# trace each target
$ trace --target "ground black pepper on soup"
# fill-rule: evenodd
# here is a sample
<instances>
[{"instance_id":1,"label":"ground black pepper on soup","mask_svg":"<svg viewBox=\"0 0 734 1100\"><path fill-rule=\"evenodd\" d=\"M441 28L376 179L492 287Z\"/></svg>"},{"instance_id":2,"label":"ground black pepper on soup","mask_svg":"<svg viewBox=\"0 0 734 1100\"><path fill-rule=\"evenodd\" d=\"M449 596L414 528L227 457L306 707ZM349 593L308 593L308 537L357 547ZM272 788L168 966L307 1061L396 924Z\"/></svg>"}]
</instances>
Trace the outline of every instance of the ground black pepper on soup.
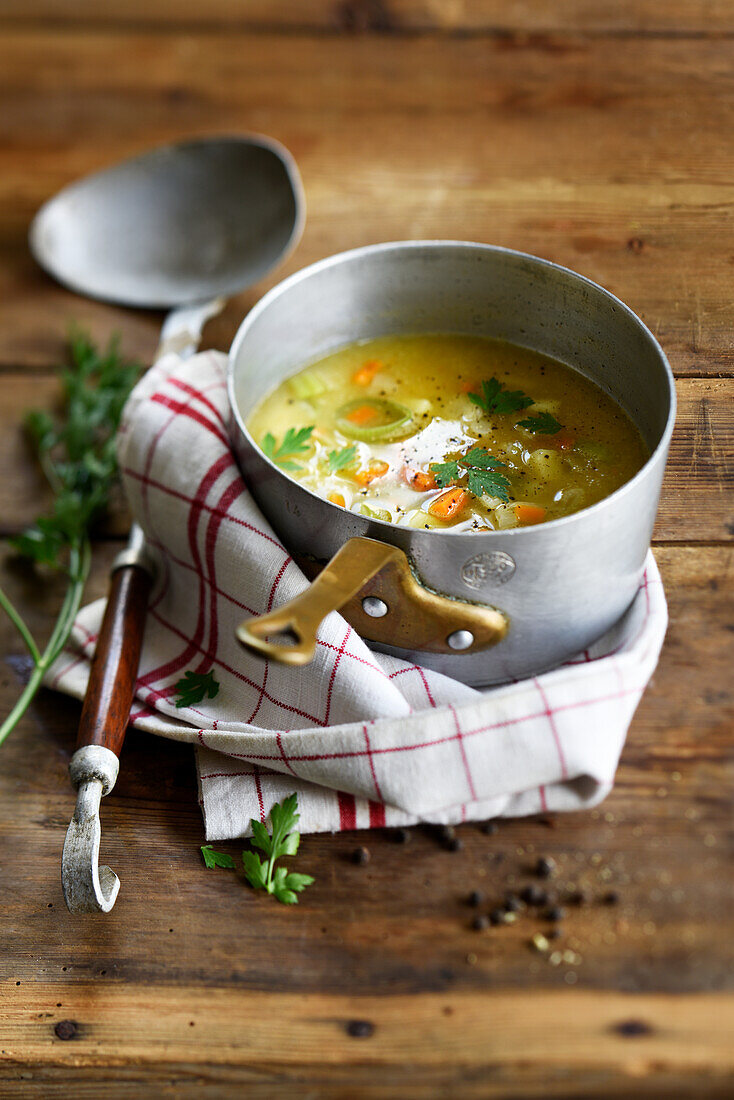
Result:
<instances>
[{"instance_id":1,"label":"ground black pepper on soup","mask_svg":"<svg viewBox=\"0 0 734 1100\"><path fill-rule=\"evenodd\" d=\"M248 420L249 431L264 453L293 479L334 504L372 518L417 528L462 531L504 529L537 524L577 512L603 499L633 477L650 455L635 425L616 402L580 373L542 354L501 341L451 334L382 337L342 348L288 378L260 402Z\"/></svg>"}]
</instances>

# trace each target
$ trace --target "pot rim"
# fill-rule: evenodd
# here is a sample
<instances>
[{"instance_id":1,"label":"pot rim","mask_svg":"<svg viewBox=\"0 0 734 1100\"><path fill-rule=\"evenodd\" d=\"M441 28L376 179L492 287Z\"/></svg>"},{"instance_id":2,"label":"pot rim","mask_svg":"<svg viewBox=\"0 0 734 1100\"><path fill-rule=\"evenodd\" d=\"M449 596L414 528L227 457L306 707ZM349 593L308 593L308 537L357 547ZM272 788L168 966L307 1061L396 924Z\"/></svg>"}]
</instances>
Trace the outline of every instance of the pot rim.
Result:
<instances>
[{"instance_id":1,"label":"pot rim","mask_svg":"<svg viewBox=\"0 0 734 1100\"><path fill-rule=\"evenodd\" d=\"M252 325L270 304L304 279L348 259L392 251L398 252L427 247L441 248L448 247L505 254L531 261L539 266L563 273L599 292L625 314L652 344L663 366L668 385L668 412L664 429L658 442L641 468L632 478L602 500L571 514L528 527L478 531L429 530L430 536L469 537L476 539L539 536L546 531L577 522L588 515L595 514L637 487L667 453L675 422L677 401L674 376L665 352L654 334L628 305L601 285L571 269L533 254L487 243L447 239L426 239L382 242L345 250L309 264L282 280L268 291L247 314L238 328L228 353L227 390L230 408L239 430L261 459L277 474L323 505L343 514L344 509L292 479L264 454L252 437L244 421L235 394L235 365L239 350ZM370 518L370 527L402 532L406 526L387 521Z\"/></svg>"}]
</instances>

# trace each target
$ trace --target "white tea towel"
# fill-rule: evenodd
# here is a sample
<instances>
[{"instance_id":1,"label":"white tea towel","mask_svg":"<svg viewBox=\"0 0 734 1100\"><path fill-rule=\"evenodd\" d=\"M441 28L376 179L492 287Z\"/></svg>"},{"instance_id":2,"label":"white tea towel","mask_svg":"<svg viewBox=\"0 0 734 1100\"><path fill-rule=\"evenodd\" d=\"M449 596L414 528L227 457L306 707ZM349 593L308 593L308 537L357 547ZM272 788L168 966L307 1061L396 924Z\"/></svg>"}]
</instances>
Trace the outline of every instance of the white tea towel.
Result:
<instances>
[{"instance_id":1,"label":"white tea towel","mask_svg":"<svg viewBox=\"0 0 734 1100\"><path fill-rule=\"evenodd\" d=\"M314 663L299 669L263 661L242 649L233 636L236 625L247 615L264 613L301 592L308 583L261 514L240 475L227 436L226 356L210 351L183 362L173 357L161 361L139 382L126 407L117 449L129 503L161 565L150 608L131 721L137 728L196 745L201 799L208 840L247 835L250 817L266 818L271 803L296 790L303 832L405 824L420 820L444 823L591 807L609 792L630 720L657 662L668 620L664 595L654 557L649 553L641 588L623 620L589 650L554 671L521 682L482 691L413 664L371 651L339 614L333 612L321 626ZM49 685L82 698L104 606L99 600L81 611L68 647L46 677ZM177 709L175 686L186 671L206 673L212 670L220 688L215 698Z\"/></svg>"}]
</instances>

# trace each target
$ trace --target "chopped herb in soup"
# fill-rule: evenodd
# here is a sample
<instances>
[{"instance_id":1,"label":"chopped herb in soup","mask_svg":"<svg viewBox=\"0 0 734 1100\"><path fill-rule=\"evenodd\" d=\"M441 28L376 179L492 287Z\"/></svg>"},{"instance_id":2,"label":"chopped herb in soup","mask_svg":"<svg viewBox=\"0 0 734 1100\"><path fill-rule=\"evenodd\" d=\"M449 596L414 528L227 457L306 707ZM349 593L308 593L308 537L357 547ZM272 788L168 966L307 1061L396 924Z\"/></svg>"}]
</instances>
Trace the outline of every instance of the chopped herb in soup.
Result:
<instances>
[{"instance_id":1,"label":"chopped herb in soup","mask_svg":"<svg viewBox=\"0 0 734 1100\"><path fill-rule=\"evenodd\" d=\"M639 432L621 408L592 382L547 356L500 341L457 335L422 335L381 338L342 348L283 382L258 405L247 427L265 454L291 477L333 503L366 516L413 527L466 531L510 528L536 524L573 513L603 499L633 477L649 456Z\"/></svg>"}]
</instances>

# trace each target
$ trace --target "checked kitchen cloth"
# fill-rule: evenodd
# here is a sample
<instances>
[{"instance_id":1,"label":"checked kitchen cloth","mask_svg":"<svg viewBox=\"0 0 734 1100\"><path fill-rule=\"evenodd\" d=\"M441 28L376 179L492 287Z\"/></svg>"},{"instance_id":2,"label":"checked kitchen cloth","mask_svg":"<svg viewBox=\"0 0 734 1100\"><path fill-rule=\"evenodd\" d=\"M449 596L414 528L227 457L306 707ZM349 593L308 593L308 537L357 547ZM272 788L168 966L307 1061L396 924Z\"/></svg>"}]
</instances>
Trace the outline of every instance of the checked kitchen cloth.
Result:
<instances>
[{"instance_id":1,"label":"checked kitchen cloth","mask_svg":"<svg viewBox=\"0 0 734 1100\"><path fill-rule=\"evenodd\" d=\"M407 662L372 651L336 612L322 623L314 663L300 669L269 663L246 652L234 639L235 626L246 616L263 613L299 594L308 583L258 509L239 473L227 436L226 356L208 351L186 361L168 356L147 373L128 400L118 442L120 466L131 508L159 560L159 574L149 612L131 722L140 729L196 746L200 793L208 840L247 835L251 816L265 820L272 803L297 791L303 832L410 824L418 820L444 823L583 808L600 802L610 790L629 722L657 663L668 619L665 599L654 557L649 553L640 590L624 618L597 644L556 670L531 679L482 691ZM82 698L104 606L100 599L80 612L68 647L48 673L48 685ZM220 686L215 698L177 709L175 686L185 672L206 673L211 670Z\"/></svg>"}]
</instances>

